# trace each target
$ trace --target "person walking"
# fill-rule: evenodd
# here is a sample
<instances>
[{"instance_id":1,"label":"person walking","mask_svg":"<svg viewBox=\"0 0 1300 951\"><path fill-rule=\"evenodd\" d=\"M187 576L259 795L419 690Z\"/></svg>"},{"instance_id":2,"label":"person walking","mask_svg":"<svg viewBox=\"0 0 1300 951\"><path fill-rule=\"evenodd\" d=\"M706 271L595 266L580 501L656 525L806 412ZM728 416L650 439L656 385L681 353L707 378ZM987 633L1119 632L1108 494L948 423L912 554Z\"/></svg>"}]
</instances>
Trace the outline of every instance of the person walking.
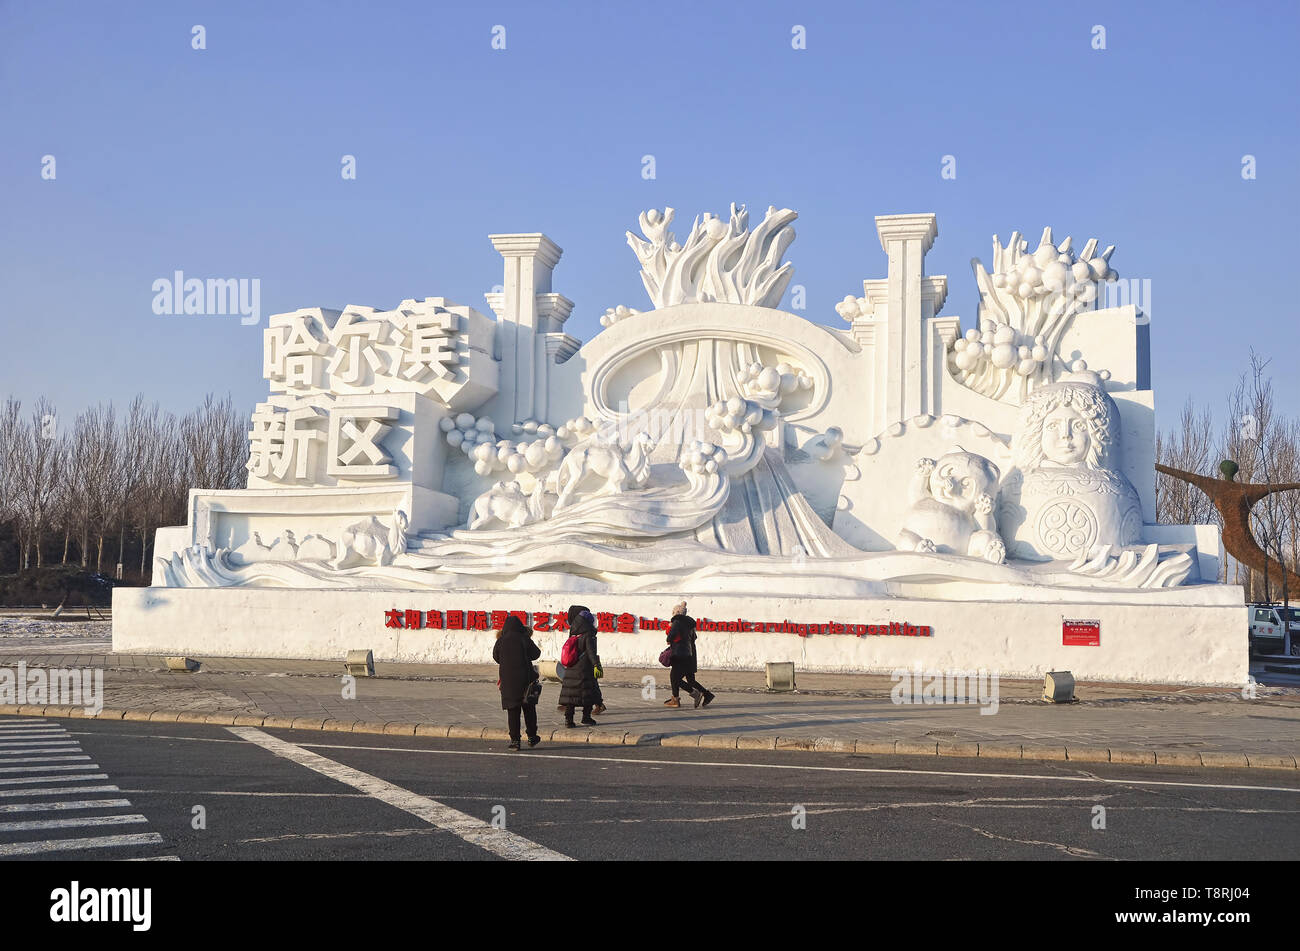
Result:
<instances>
[{"instance_id":1,"label":"person walking","mask_svg":"<svg viewBox=\"0 0 1300 951\"><path fill-rule=\"evenodd\" d=\"M559 700L564 713L566 726L572 728L577 727L574 721L575 707L583 707L582 725L593 726L598 724L592 717L593 707L599 702L601 695L594 671L597 663L597 636L594 616L583 606L575 605L570 610L570 635L577 637L577 659L570 665L566 665Z\"/></svg>"},{"instance_id":2,"label":"person walking","mask_svg":"<svg viewBox=\"0 0 1300 951\"><path fill-rule=\"evenodd\" d=\"M539 679L532 662L540 657L540 648L532 641L532 631L513 615L506 619L494 645L493 660L499 664L499 683L502 707L507 713L510 738L509 750L517 751L521 749L520 713L526 726L529 747L535 747L540 741L537 724L536 689L532 685Z\"/></svg>"},{"instance_id":3,"label":"person walking","mask_svg":"<svg viewBox=\"0 0 1300 951\"><path fill-rule=\"evenodd\" d=\"M595 704L593 710L593 715L601 715L607 710L603 700L603 693L600 688L598 677L596 683ZM568 610L568 619L571 632L573 623L582 612L591 613L588 607L580 605L571 605ZM601 666L598 655L596 661L596 667ZM564 710L562 704L560 710Z\"/></svg>"},{"instance_id":4,"label":"person walking","mask_svg":"<svg viewBox=\"0 0 1300 951\"><path fill-rule=\"evenodd\" d=\"M670 680L672 695L664 704L669 707L680 707L679 691L684 684L687 688L696 708L709 705L716 696L699 684L694 676L697 670L696 634L696 621L686 613L687 605L684 601L674 606L667 639L671 652Z\"/></svg>"}]
</instances>

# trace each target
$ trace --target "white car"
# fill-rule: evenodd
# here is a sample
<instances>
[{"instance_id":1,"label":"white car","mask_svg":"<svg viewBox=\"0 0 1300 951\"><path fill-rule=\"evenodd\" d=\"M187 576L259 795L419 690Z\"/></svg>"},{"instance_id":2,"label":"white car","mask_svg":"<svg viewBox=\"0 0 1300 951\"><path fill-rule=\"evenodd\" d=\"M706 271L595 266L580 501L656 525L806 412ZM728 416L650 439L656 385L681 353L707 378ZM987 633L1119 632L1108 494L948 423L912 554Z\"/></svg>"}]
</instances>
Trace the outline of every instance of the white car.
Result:
<instances>
[{"instance_id":1,"label":"white car","mask_svg":"<svg viewBox=\"0 0 1300 951\"><path fill-rule=\"evenodd\" d=\"M1288 612L1291 632L1290 652L1292 656L1300 656L1300 608L1293 607L1287 608L1273 604L1250 604L1250 641L1253 648L1257 648L1260 653L1280 653L1285 649L1284 632L1282 625L1282 616L1284 611Z\"/></svg>"}]
</instances>

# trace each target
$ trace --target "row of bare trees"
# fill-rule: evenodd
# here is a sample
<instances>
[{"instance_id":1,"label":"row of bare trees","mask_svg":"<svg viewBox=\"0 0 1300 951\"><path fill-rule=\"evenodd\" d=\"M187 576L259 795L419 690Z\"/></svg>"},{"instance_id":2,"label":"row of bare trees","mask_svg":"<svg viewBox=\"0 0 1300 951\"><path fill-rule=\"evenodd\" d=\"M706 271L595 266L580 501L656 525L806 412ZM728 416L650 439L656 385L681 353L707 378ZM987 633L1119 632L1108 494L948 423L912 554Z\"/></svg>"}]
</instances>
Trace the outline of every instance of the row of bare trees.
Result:
<instances>
[{"instance_id":1,"label":"row of bare trees","mask_svg":"<svg viewBox=\"0 0 1300 951\"><path fill-rule=\"evenodd\" d=\"M1191 472L1219 477L1221 461L1230 460L1238 466L1238 482L1273 484L1300 482L1300 416L1291 416L1277 407L1266 360L1252 352L1250 366L1227 397L1224 416L1218 425L1210 408L1188 401L1174 430L1157 434L1156 461ZM1296 572L1300 563L1300 490L1271 494L1252 509L1252 531L1258 543L1273 557ZM1181 481L1160 473L1157 483L1157 520L1164 524L1223 524L1204 492ZM1243 585L1249 601L1300 601L1300 591L1284 591L1280 578L1255 571L1228 558L1221 568L1221 580Z\"/></svg>"},{"instance_id":2,"label":"row of bare trees","mask_svg":"<svg viewBox=\"0 0 1300 951\"><path fill-rule=\"evenodd\" d=\"M62 419L48 400L39 398L29 413L12 397L0 406L0 574L60 562L114 574L118 564L131 573L138 557L139 575L147 576L154 528L185 523L188 491L191 487L240 488L246 483L247 433L244 414L236 410L229 396L220 400L210 394L196 410L179 417L137 395L122 412L111 403L92 406L69 422Z\"/></svg>"}]
</instances>

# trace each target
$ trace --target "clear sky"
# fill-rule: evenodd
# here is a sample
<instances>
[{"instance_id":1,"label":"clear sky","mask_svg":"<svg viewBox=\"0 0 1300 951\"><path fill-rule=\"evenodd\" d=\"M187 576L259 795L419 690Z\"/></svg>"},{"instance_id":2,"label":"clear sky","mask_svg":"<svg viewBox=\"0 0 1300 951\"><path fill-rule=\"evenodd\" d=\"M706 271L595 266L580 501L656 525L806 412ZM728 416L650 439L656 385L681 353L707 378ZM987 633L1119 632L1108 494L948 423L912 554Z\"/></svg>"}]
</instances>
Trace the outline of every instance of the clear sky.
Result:
<instances>
[{"instance_id":1,"label":"clear sky","mask_svg":"<svg viewBox=\"0 0 1300 951\"><path fill-rule=\"evenodd\" d=\"M648 307L624 233L647 207L675 206L681 238L695 214L747 202L755 224L769 204L797 209L794 283L806 287L808 319L843 327L833 304L886 272L873 215L935 211L940 231L926 271L950 276L946 312L972 324L977 297L969 259L991 263L991 237L1020 229L1035 242L1042 227L1118 246L1111 262L1125 278L1150 279L1153 373L1159 422L1167 427L1189 395L1219 411L1251 348L1269 354L1281 407L1300 410L1294 223L1300 210L1299 3L1125 3L577 2L60 2L0 0L0 299L5 303L0 395L49 396L66 416L103 397L123 402L137 391L183 411L214 390L249 408L262 396L261 330L234 317L155 316L152 283L181 269L187 277L261 279L261 316L308 306L393 306L405 297L443 296L488 312L482 294L501 281L501 260L485 237L491 232L546 231L564 250L553 288L577 302L567 330L589 340L607 306ZM356 156L356 180L341 177L343 155ZM1256 179L1242 179L1244 155L1255 156ZM654 155L656 178L643 179L643 155ZM941 178L944 156L955 158L956 178ZM193 49L193 26L202 25L207 49ZM42 178L44 156L55 157L55 179ZM505 49L492 48L495 26L505 27ZM793 49L794 27L803 26L807 48ZM1105 50L1094 49L1095 26L1105 27Z\"/></svg>"}]
</instances>

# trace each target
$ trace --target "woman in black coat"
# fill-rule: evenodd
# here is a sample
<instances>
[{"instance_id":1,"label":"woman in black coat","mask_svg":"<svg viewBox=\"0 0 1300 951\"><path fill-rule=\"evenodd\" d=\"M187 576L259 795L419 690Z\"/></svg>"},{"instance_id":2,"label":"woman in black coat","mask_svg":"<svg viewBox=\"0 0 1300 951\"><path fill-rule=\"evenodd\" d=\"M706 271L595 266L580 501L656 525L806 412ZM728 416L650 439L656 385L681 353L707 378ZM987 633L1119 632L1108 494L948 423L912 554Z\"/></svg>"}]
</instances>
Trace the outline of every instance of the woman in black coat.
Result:
<instances>
[{"instance_id":1,"label":"woman in black coat","mask_svg":"<svg viewBox=\"0 0 1300 951\"><path fill-rule=\"evenodd\" d=\"M674 607L666 642L671 649L670 680L672 695L664 704L670 707L680 707L679 691L683 684L687 687L696 708L710 703L715 699L715 695L700 685L695 678L697 667L696 636L696 624L694 619L686 614L686 603L682 602Z\"/></svg>"},{"instance_id":2,"label":"woman in black coat","mask_svg":"<svg viewBox=\"0 0 1300 951\"><path fill-rule=\"evenodd\" d=\"M538 678L531 662L540 657L540 649L531 639L532 632L517 618L512 615L506 620L494 646L493 659L499 664L499 680L502 708L508 712L508 726L511 740L509 750L520 750L520 715L522 711L527 731L529 746L534 748L540 741L537 724L536 703L524 703L529 686Z\"/></svg>"},{"instance_id":3,"label":"woman in black coat","mask_svg":"<svg viewBox=\"0 0 1300 951\"><path fill-rule=\"evenodd\" d=\"M590 726L598 725L591 715L593 707L600 701L600 690L594 673L597 662L597 639L594 616L588 611L583 609L575 613L575 620L570 623L570 636L578 636L578 659L573 665L566 667L558 702L564 710L566 726L575 727L574 717L575 707L581 706L583 710L582 724Z\"/></svg>"}]
</instances>

